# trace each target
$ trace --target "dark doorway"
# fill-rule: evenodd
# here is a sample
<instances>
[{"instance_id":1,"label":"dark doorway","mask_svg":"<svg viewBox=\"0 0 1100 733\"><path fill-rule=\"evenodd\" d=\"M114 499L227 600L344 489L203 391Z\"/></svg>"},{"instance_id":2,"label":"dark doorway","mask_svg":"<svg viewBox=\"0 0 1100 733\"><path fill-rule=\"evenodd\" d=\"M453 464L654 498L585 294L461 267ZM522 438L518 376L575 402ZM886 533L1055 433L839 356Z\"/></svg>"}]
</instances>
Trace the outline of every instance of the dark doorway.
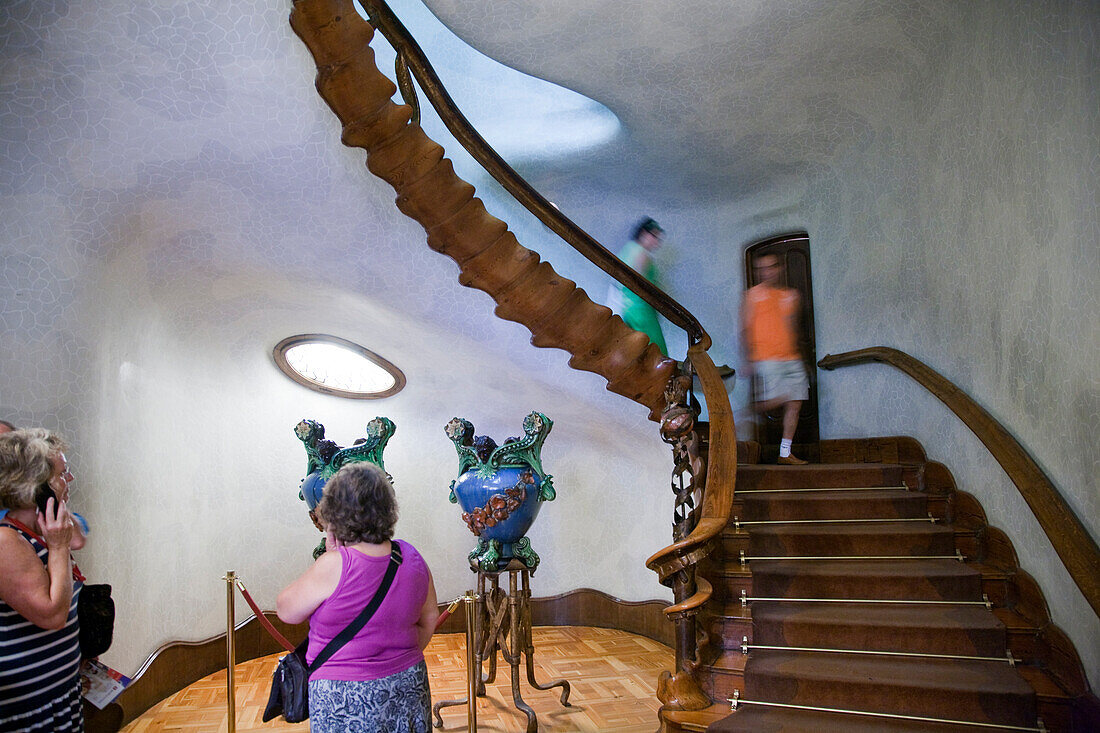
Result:
<instances>
[{"instance_id":1,"label":"dark doorway","mask_svg":"<svg viewBox=\"0 0 1100 733\"><path fill-rule=\"evenodd\" d=\"M807 232L797 232L771 238L749 246L745 252L745 270L747 287L758 284L752 262L756 257L767 254L777 256L783 267L782 286L793 288L799 292L801 307L799 322L798 344L809 378L809 397L802 406L794 438L795 454L817 461L819 434L816 369L816 350L809 239ZM762 445L765 457L776 457L782 433L782 409L762 415L756 423L755 439ZM755 377L751 386L751 400L757 401L757 385Z\"/></svg>"}]
</instances>

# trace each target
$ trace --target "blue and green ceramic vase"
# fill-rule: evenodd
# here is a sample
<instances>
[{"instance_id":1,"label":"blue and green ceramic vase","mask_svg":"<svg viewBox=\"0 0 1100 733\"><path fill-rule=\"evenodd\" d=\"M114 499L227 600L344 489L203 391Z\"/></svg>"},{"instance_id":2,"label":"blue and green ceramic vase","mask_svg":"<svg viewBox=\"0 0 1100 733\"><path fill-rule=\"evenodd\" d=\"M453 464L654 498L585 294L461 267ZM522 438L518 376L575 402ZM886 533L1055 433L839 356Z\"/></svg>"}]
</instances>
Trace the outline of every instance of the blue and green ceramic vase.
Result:
<instances>
[{"instance_id":1,"label":"blue and green ceramic vase","mask_svg":"<svg viewBox=\"0 0 1100 733\"><path fill-rule=\"evenodd\" d=\"M446 425L445 432L455 445L459 459L459 476L451 483L449 500L460 505L463 510L462 518L478 540L477 546L469 555L470 567L486 572L498 572L513 559L519 560L533 572L541 561L525 535L535 520L543 502L553 500L556 494L549 475L542 468L540 454L542 445L553 424L549 417L532 411L523 422L524 437L507 439L500 447L490 436L474 436L474 426L467 420L455 417Z\"/></svg>"},{"instance_id":2,"label":"blue and green ceramic vase","mask_svg":"<svg viewBox=\"0 0 1100 733\"><path fill-rule=\"evenodd\" d=\"M343 465L364 461L372 463L385 470L383 459L384 448L395 431L395 424L387 417L377 417L367 423L365 438L358 439L352 446L343 448L334 442L325 438L325 428L321 423L311 420L302 420L294 428L296 436L303 442L307 455L306 476L301 480L299 498L306 502L311 520L318 529L323 530L314 512L322 497L325 484ZM314 552L315 557L324 551L324 541Z\"/></svg>"}]
</instances>

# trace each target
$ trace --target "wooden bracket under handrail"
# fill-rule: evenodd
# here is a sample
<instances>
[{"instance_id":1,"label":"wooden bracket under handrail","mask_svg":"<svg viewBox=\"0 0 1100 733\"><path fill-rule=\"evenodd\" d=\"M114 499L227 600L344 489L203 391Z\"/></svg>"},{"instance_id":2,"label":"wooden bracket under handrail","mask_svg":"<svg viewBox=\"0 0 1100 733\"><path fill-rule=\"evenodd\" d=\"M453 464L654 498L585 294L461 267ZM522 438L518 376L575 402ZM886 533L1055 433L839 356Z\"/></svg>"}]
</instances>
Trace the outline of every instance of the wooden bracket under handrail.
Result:
<instances>
[{"instance_id":1,"label":"wooden bracket under handrail","mask_svg":"<svg viewBox=\"0 0 1100 733\"><path fill-rule=\"evenodd\" d=\"M879 346L826 356L817 363L820 368L831 370L841 367L871 362L888 364L901 370L927 389L956 414L987 448L1019 490L1071 576L1096 614L1100 617L1100 547L1051 481L1030 455L1004 426L957 386L927 365L912 356L894 348Z\"/></svg>"}]
</instances>

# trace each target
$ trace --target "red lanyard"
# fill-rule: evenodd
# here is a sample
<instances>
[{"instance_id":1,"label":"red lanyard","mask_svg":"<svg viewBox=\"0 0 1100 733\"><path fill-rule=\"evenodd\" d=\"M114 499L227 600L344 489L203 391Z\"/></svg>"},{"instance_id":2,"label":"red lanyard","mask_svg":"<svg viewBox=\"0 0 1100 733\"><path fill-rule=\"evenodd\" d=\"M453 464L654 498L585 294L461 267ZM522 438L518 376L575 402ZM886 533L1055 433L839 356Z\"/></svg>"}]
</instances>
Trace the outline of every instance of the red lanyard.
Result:
<instances>
[{"instance_id":1,"label":"red lanyard","mask_svg":"<svg viewBox=\"0 0 1100 733\"><path fill-rule=\"evenodd\" d=\"M31 536L44 546L48 546L43 537L18 520L6 515L3 520ZM72 561L72 567L73 579L76 581L83 582L87 579L81 572L74 559Z\"/></svg>"}]
</instances>

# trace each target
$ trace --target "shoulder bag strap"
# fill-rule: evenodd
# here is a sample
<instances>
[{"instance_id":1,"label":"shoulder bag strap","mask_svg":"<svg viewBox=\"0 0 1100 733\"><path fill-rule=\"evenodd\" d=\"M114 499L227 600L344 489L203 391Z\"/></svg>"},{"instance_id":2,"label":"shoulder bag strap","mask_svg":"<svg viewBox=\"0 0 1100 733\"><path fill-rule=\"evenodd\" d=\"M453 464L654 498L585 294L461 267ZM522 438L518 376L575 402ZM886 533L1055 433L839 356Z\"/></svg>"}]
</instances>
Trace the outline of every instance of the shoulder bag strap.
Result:
<instances>
[{"instance_id":1,"label":"shoulder bag strap","mask_svg":"<svg viewBox=\"0 0 1100 733\"><path fill-rule=\"evenodd\" d=\"M338 635L328 643L309 667L310 675L319 668L337 651L361 630L378 609L392 584L399 566L403 560L397 540L392 540L391 545L391 553L390 560L379 587L363 611Z\"/></svg>"}]
</instances>

